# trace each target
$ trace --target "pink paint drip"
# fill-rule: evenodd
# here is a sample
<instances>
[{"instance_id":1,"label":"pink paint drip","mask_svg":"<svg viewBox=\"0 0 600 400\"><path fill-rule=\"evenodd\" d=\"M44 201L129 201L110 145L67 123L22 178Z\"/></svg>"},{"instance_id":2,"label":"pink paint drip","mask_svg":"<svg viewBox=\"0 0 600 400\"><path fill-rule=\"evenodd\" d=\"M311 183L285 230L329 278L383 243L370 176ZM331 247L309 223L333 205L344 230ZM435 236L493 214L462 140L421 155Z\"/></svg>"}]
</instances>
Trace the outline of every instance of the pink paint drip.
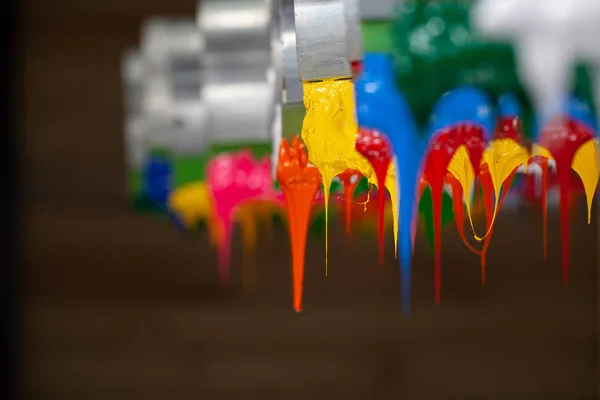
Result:
<instances>
[{"instance_id":1,"label":"pink paint drip","mask_svg":"<svg viewBox=\"0 0 600 400\"><path fill-rule=\"evenodd\" d=\"M207 180L213 200L215 217L221 229L222 234L218 248L219 258L219 279L222 284L229 282L231 242L234 223L234 214L237 208L245 203L258 200L282 203L282 196L274 187L271 172L271 162L268 156L258 160L253 157L250 151L242 150L236 153L223 153L210 160L207 166Z\"/></svg>"}]
</instances>

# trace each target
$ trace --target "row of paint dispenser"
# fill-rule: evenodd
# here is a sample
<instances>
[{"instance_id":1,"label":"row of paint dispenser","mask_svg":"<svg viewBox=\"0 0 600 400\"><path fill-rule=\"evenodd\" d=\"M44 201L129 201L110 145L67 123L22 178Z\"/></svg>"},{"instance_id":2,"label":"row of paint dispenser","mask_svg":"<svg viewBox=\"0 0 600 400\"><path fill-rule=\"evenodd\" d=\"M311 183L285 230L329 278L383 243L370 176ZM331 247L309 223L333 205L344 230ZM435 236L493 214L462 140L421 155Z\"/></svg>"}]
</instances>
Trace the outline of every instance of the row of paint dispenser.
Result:
<instances>
[{"instance_id":1,"label":"row of paint dispenser","mask_svg":"<svg viewBox=\"0 0 600 400\"><path fill-rule=\"evenodd\" d=\"M169 192L189 183L202 180L207 159L220 152L249 147L256 155L270 154L278 146L281 137L299 133L304 112L300 74L320 73L321 66L312 62L315 45L303 46L310 52L298 53L293 0L206 0L199 3L196 18L183 19L153 18L142 25L140 46L125 53L123 64L123 75L126 111L124 127L130 198L139 210L163 212ZM310 18L325 7L331 11L327 15L337 21L337 34L344 44L343 54L334 54L331 47L322 49L321 64L329 57L341 58L346 65L359 64L362 56L361 20L390 19L396 5L394 0L361 1L353 0L314 2L295 1L300 13ZM304 43L310 43L311 39L303 37Z\"/></svg>"}]
</instances>

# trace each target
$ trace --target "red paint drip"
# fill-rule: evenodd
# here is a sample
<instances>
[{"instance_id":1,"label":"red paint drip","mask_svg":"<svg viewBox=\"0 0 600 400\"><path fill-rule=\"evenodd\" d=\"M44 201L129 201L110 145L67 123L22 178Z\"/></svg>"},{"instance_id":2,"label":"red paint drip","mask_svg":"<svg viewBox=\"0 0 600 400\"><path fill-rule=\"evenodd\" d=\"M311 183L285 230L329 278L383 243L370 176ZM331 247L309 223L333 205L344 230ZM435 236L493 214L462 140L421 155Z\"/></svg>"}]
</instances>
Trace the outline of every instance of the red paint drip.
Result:
<instances>
[{"instance_id":1,"label":"red paint drip","mask_svg":"<svg viewBox=\"0 0 600 400\"><path fill-rule=\"evenodd\" d=\"M343 185L344 194L345 212L345 227L347 235L351 232L351 222L352 218L351 215L352 205L354 193L359 182L361 176L359 172L354 170L348 170L338 175Z\"/></svg>"},{"instance_id":2,"label":"red paint drip","mask_svg":"<svg viewBox=\"0 0 600 400\"><path fill-rule=\"evenodd\" d=\"M486 277L486 255L493 231L490 229L493 217L494 197L494 189L492 179L487 164L483 164L480 176L480 182L483 194L486 218L486 228L489 232L480 255L481 259L481 283L485 285Z\"/></svg>"},{"instance_id":3,"label":"red paint drip","mask_svg":"<svg viewBox=\"0 0 600 400\"><path fill-rule=\"evenodd\" d=\"M546 260L547 258L547 199L548 177L548 158L542 157L540 161L540 166L542 171L541 184L541 198L543 218L543 259Z\"/></svg>"},{"instance_id":4,"label":"red paint drip","mask_svg":"<svg viewBox=\"0 0 600 400\"><path fill-rule=\"evenodd\" d=\"M425 179L424 173L421 177L419 184L417 202L416 206L418 207L424 191L427 187L428 183ZM417 220L416 218L412 226L411 236L412 248L413 253L414 255L416 238L417 226Z\"/></svg>"},{"instance_id":5,"label":"red paint drip","mask_svg":"<svg viewBox=\"0 0 600 400\"><path fill-rule=\"evenodd\" d=\"M231 246L233 226L233 221L228 220L226 221L222 221L221 229L222 235L221 239L218 245L218 263L219 283L224 286L228 284L230 277L230 262Z\"/></svg>"},{"instance_id":6,"label":"red paint drip","mask_svg":"<svg viewBox=\"0 0 600 400\"><path fill-rule=\"evenodd\" d=\"M379 214L378 227L379 261L382 266L384 263L384 225L385 203L386 191L385 184L386 178L393 156L393 149L386 135L378 131L371 129L359 128L357 141L355 146L357 151L368 160L374 170L377 180L377 201Z\"/></svg>"},{"instance_id":7,"label":"red paint drip","mask_svg":"<svg viewBox=\"0 0 600 400\"><path fill-rule=\"evenodd\" d=\"M480 180L483 191L485 209L486 219L486 228L489 232L484 243L482 250L480 253L481 267L481 282L483 286L486 281L486 261L487 253L493 232L493 228L491 226L494 210L494 189L487 163L482 166L480 177ZM501 210L510 188L513 179L516 174L516 169L511 172L511 173L507 179L502 184L501 189L502 193L498 206L497 214Z\"/></svg>"},{"instance_id":8,"label":"red paint drip","mask_svg":"<svg viewBox=\"0 0 600 400\"><path fill-rule=\"evenodd\" d=\"M351 64L351 70L354 77L355 77L359 76L362 72L363 68L363 62L361 61L352 61Z\"/></svg>"},{"instance_id":9,"label":"red paint drip","mask_svg":"<svg viewBox=\"0 0 600 400\"><path fill-rule=\"evenodd\" d=\"M449 172L446 176L446 183L450 185L452 192L452 196L453 210L458 233L462 241L469 250L475 254L479 255L482 253L476 249L467 241L464 230L464 215L463 192L462 186L458 180Z\"/></svg>"},{"instance_id":10,"label":"red paint drip","mask_svg":"<svg viewBox=\"0 0 600 400\"><path fill-rule=\"evenodd\" d=\"M486 218L486 230L489 231L486 240L480 253L481 267L481 281L484 285L486 281L486 271L487 253L493 232L492 222L493 220L495 195L501 195L497 208L496 214L501 210L508 193L516 172L517 168L514 169L504 182L500 183L501 189L501 193L495 193L493 183L488 164L487 163L482 166L480 173L480 181L483 193ZM522 120L514 115L509 117L505 117L499 120L494 133L494 140L507 139L513 140L518 144L522 145L524 141Z\"/></svg>"},{"instance_id":11,"label":"red paint drip","mask_svg":"<svg viewBox=\"0 0 600 400\"><path fill-rule=\"evenodd\" d=\"M551 121L544 129L541 136L540 144L550 152L556 163L556 169L559 183L560 199L561 241L563 280L563 284L568 287L569 277L569 269L568 265L569 257L568 253L569 247L569 191L571 183L571 167L577 150L587 141L593 139L593 135L589 128L584 124L571 118L566 118L560 117Z\"/></svg>"},{"instance_id":12,"label":"red paint drip","mask_svg":"<svg viewBox=\"0 0 600 400\"><path fill-rule=\"evenodd\" d=\"M469 158L477 177L479 173L479 168L485 146L482 129L472 124L464 123L442 130L435 136L430 144L424 169L424 180L429 183L431 188L434 230L434 252L435 266L434 274L435 302L439 305L441 301L441 216L444 181L450 163L456 151L460 146L465 145L469 152ZM459 203L462 207L462 198Z\"/></svg>"}]
</instances>

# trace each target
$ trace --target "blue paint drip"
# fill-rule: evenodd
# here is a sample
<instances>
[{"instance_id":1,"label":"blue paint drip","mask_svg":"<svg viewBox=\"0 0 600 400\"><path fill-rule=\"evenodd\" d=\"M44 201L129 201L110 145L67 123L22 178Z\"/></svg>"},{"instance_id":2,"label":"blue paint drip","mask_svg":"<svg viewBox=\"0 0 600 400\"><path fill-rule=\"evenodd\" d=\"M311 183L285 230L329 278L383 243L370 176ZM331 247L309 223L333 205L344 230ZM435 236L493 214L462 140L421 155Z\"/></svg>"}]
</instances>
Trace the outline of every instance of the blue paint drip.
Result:
<instances>
[{"instance_id":1,"label":"blue paint drip","mask_svg":"<svg viewBox=\"0 0 600 400\"><path fill-rule=\"evenodd\" d=\"M143 182L144 186L143 191L146 197L156 205L164 209L166 209L167 200L172 189L172 168L168 159L156 156L151 156L146 163L143 171Z\"/></svg>"},{"instance_id":2,"label":"blue paint drip","mask_svg":"<svg viewBox=\"0 0 600 400\"><path fill-rule=\"evenodd\" d=\"M521 105L517 97L510 93L506 93L498 98L498 112L501 117L521 117L523 113Z\"/></svg>"},{"instance_id":3,"label":"blue paint drip","mask_svg":"<svg viewBox=\"0 0 600 400\"><path fill-rule=\"evenodd\" d=\"M598 128L597 120L594 112L591 106L586 102L576 97L572 97L568 102L566 107L567 109L567 114L571 117L585 124L592 128L594 132L597 132Z\"/></svg>"},{"instance_id":4,"label":"blue paint drip","mask_svg":"<svg viewBox=\"0 0 600 400\"><path fill-rule=\"evenodd\" d=\"M399 200L400 204L398 216L399 222L399 250L401 270L401 296L404 313L410 313L411 305L411 272L413 251L412 244L412 232L413 220L416 209L416 196L418 169L423 153L415 150L421 149L417 138L418 131L408 103L397 88L394 75L392 58L388 54L380 53L366 53L363 60L363 72L356 82L356 97L358 122L361 127L375 129L387 135L393 147L398 166Z\"/></svg>"},{"instance_id":5,"label":"blue paint drip","mask_svg":"<svg viewBox=\"0 0 600 400\"><path fill-rule=\"evenodd\" d=\"M484 91L472 86L461 86L445 93L436 103L433 108L429 126L429 135L430 137L440 130L459 123L469 122L481 125L484 130L484 135L487 140L491 140L493 135L496 121L495 113L490 99Z\"/></svg>"}]
</instances>

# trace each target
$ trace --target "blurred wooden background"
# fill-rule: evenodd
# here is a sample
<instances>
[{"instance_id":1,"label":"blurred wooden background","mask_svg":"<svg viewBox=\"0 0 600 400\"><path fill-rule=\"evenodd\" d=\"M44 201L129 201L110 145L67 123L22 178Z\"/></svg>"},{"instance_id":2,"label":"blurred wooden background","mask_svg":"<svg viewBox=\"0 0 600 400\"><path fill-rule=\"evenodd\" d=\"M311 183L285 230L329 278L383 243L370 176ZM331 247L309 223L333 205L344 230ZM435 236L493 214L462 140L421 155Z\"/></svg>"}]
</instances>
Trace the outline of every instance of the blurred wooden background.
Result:
<instances>
[{"instance_id":1,"label":"blurred wooden background","mask_svg":"<svg viewBox=\"0 0 600 400\"><path fill-rule=\"evenodd\" d=\"M259 264L257 289L251 295L242 291L240 244L236 237L232 286L221 290L216 284L216 258L203 237L196 241L184 240L167 222L131 213L124 196L123 112L119 57L125 49L137 44L140 24L148 15L194 16L195 2L180 0L33 0L25 1L21 29L20 121L22 158L25 168L25 211L23 253L25 259L22 331L22 396L28 399L220 399L249 398L444 399L451 398L510 399L598 399L597 225L586 226L582 202L573 217L571 233L571 287L566 291L561 284L558 219L551 215L549 261L541 261L541 216L533 209L500 215L491 248L487 286L479 285L478 260L460 244L454 227L448 228L443 240L442 307L433 306L433 260L420 236L415 259L413 316L403 316L400 310L398 269L391 253L391 240L388 236L387 268L378 268L375 237L349 240L334 226L330 242L330 276L325 279L323 239L313 238L308 243L305 313L296 316L291 309L288 243L284 231L262 238L257 258Z\"/></svg>"}]
</instances>

